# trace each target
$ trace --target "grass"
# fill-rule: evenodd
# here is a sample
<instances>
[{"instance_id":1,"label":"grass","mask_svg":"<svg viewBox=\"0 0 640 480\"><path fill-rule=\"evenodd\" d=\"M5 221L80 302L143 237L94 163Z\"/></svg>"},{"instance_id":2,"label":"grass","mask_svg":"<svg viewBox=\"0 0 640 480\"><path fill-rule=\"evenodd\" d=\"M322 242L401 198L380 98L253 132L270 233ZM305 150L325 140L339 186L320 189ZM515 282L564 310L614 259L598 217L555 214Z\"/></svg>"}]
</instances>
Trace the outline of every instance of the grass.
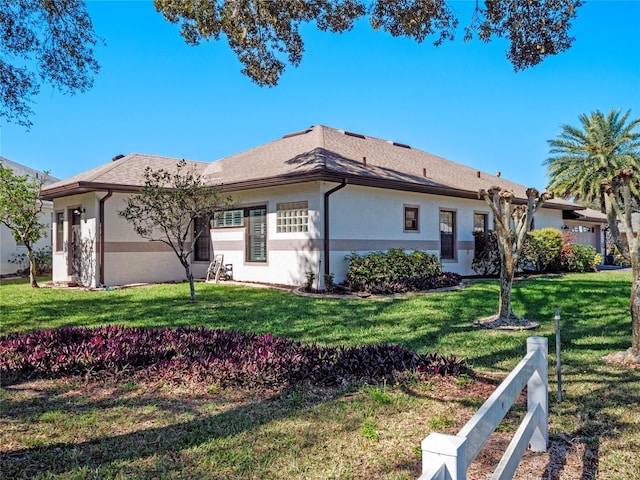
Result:
<instances>
[{"instance_id":1,"label":"grass","mask_svg":"<svg viewBox=\"0 0 640 480\"><path fill-rule=\"evenodd\" d=\"M231 391L215 386L171 385L124 382L117 384L87 384L77 379L31 382L0 389L0 477L48 479L219 478L418 478L420 470L420 440L432 430L455 434L491 392L481 380L466 377L448 382L428 382L323 390L302 388L276 393ZM360 345L366 343L398 343L420 352L454 353L467 359L475 370L493 376L507 373L524 354L527 335L547 336L554 347L554 305L561 308L564 402L557 404L554 377L550 383L552 448L539 474L560 479L558 472L568 475L580 465L580 474L561 478L640 478L640 372L604 364L600 359L605 353L626 349L630 343L629 295L630 274L605 271L597 274L548 276L516 281L513 293L514 310L519 315L539 321L542 326L534 332L506 332L477 330L470 322L495 312L499 289L496 281L478 281L457 292L382 298L340 300L307 298L280 291L223 285L196 284L198 304L189 304L187 284L167 285L107 291L32 289L23 281L4 282L0 287L0 335L68 325L85 326L122 323L131 326L199 325L274 334L327 345ZM520 403L497 432L511 436L525 409ZM533 462L528 473L539 467Z\"/></svg>"}]
</instances>

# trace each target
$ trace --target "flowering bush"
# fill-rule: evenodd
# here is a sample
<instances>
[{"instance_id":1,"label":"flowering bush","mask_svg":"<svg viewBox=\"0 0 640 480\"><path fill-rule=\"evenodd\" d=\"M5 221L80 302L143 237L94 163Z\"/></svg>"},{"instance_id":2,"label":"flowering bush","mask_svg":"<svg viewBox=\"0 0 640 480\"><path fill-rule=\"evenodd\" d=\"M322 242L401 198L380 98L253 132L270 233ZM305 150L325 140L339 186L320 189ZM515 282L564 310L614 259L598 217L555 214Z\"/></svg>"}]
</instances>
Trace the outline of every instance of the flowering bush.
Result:
<instances>
[{"instance_id":1,"label":"flowering bush","mask_svg":"<svg viewBox=\"0 0 640 480\"><path fill-rule=\"evenodd\" d=\"M293 341L284 337L208 329L203 327L159 328L133 328L119 325L93 328L68 327L0 337L0 377L5 384L32 378L53 378L78 375L132 375L178 382L192 381L203 382L225 386L278 388L301 382L308 382L318 385L333 385L368 382L373 383L392 380L408 372L423 377L434 375L457 375L467 370L466 363L454 356L445 357L438 354L416 354L399 345L370 345L359 347L325 347Z\"/></svg>"}]
</instances>

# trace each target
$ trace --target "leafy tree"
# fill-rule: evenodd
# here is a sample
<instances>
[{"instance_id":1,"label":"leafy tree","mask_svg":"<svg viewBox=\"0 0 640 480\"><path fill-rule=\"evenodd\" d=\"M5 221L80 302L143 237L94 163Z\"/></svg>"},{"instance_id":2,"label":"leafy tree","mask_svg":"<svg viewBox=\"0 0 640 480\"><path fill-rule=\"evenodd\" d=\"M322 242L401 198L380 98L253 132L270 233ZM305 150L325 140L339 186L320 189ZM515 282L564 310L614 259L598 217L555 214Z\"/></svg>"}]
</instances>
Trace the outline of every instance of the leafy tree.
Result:
<instances>
[{"instance_id":1,"label":"leafy tree","mask_svg":"<svg viewBox=\"0 0 640 480\"><path fill-rule=\"evenodd\" d=\"M546 192L542 193L533 188L526 189L527 203L523 204L513 205L514 196L513 191L494 186L487 191L481 189L478 193L479 198L484 199L493 212L495 230L500 259L500 300L497 318L509 322L519 318L513 314L511 302L511 290L517 264L523 247L527 232L530 230L535 214L544 202L552 198L551 194ZM512 234L511 227L512 220L514 225L515 234Z\"/></svg>"},{"instance_id":2,"label":"leafy tree","mask_svg":"<svg viewBox=\"0 0 640 480\"><path fill-rule=\"evenodd\" d=\"M632 345L627 354L636 362L640 362L640 233L636 224L635 228L632 221L632 210L640 204L640 196L633 186L637 183L638 170L628 168L619 171L611 180L604 180L602 184L603 196L605 203L605 208L612 236L617 246L625 258L630 261L632 268L632 282L630 300L630 308L632 324ZM618 226L620 224L624 226L625 236L622 235Z\"/></svg>"},{"instance_id":3,"label":"leafy tree","mask_svg":"<svg viewBox=\"0 0 640 480\"><path fill-rule=\"evenodd\" d=\"M144 175L145 181L140 193L129 197L126 202L126 208L117 213L133 225L135 232L143 238L164 243L172 249L185 269L185 273L190 285L190 301L195 302L194 278L191 268L190 258L197 239L205 233L204 227L196 231L196 219L203 218L210 219L214 212L223 206L219 193L215 188L205 185L200 174L187 167L186 161L182 160L177 163L176 170L172 172L162 169L154 170L149 167L145 169ZM208 221L202 223L208 226Z\"/></svg>"},{"instance_id":4,"label":"leafy tree","mask_svg":"<svg viewBox=\"0 0 640 480\"><path fill-rule=\"evenodd\" d=\"M339 33L352 29L356 20L368 16L372 29L385 31L394 36L405 36L421 42L431 35L436 46L453 39L459 22L458 13L447 0L293 0L200 0L196 2L180 0L154 0L155 7L170 23L181 23L181 33L188 44L197 45L201 40L219 39L223 34L244 67L243 73L260 86L275 86L288 63L298 67L305 47L299 31L302 24L314 22L319 30ZM94 57L93 46L102 41L95 33L83 0L0 0L0 44L3 54L0 60L0 116L29 128L32 124L29 118L33 113L29 103L38 92L42 81L48 83L64 93L82 92L92 87L94 75L100 67ZM538 64L547 57L568 50L574 39L567 32L583 0L548 0L534 1L488 0L482 3L477 2L471 22L465 28L465 41L476 35L485 43L497 38L506 38L510 45L506 55L516 71Z\"/></svg>"},{"instance_id":5,"label":"leafy tree","mask_svg":"<svg viewBox=\"0 0 640 480\"><path fill-rule=\"evenodd\" d=\"M545 160L548 170L547 175L550 179L549 190L558 196L588 202L598 200L604 212L604 198L601 198L601 181L614 177L618 170L631 167L636 168L640 167L640 133L632 132L640 123L640 119L629 120L630 110L623 115L618 111L612 109L608 116L597 110L589 115L582 114L579 118L583 127L579 128L564 124L557 139L549 140L551 156ZM637 179L630 186L634 192L638 192L638 183Z\"/></svg>"},{"instance_id":6,"label":"leafy tree","mask_svg":"<svg viewBox=\"0 0 640 480\"><path fill-rule=\"evenodd\" d=\"M83 92L92 87L93 83L92 75L98 72L99 66L93 55L93 48L99 40L95 33L84 2L79 0L0 0L0 48L2 52L0 59L0 115L7 120L29 128L32 124L29 118L33 113L29 103L39 91L41 82L47 82L63 93Z\"/></svg>"},{"instance_id":7,"label":"leafy tree","mask_svg":"<svg viewBox=\"0 0 640 480\"><path fill-rule=\"evenodd\" d=\"M42 188L47 179L47 174L36 178L28 175L17 175L11 169L4 166L0 163L0 222L8 227L12 232L16 242L22 242L27 250L27 256L29 260L29 267L31 287L38 288L36 261L34 254L34 244L46 234L46 226L38 220L44 204L39 199Z\"/></svg>"},{"instance_id":8,"label":"leafy tree","mask_svg":"<svg viewBox=\"0 0 640 480\"><path fill-rule=\"evenodd\" d=\"M314 22L319 30L339 33L350 30L358 19L367 16L373 29L386 31L394 36L405 36L422 43L428 36L434 36L436 46L454 38L458 24L458 12L445 0L399 0L391 2L387 0L201 0L196 2L179 0L154 0L155 9L171 23L180 23L182 36L188 44L198 45L201 40L219 39L223 34L244 67L243 73L260 86L273 86L277 84L287 62L297 67L302 59L304 45L300 32L301 25ZM507 57L516 71L538 64L548 56L557 54L568 49L574 40L568 33L572 21L582 0L551 0L531 1L487 0L477 3L471 22L465 29L465 40L471 40L475 32L482 41L489 42L495 38L505 38L510 42Z\"/></svg>"}]
</instances>

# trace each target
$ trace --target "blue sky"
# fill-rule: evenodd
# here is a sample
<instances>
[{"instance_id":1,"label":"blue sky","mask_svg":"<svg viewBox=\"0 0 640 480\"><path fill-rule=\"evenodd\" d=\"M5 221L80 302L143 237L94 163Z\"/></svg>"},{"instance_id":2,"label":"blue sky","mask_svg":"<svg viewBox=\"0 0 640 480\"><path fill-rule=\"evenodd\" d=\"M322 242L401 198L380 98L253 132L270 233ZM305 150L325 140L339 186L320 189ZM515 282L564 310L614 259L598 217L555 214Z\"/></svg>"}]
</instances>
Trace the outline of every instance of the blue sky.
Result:
<instances>
[{"instance_id":1,"label":"blue sky","mask_svg":"<svg viewBox=\"0 0 640 480\"><path fill-rule=\"evenodd\" d=\"M546 184L544 161L548 154L548 140L556 137L562 124L579 125L578 115L596 110L632 109L632 118L640 118L640 37L636 31L640 20L640 1L592 1L582 6L571 30L576 39L572 49L517 74L505 57L505 41L463 43L461 31L457 40L435 48L430 41L420 44L373 30L363 21L352 31L340 35L317 32L310 26L303 29L305 52L299 68L288 67L276 88L258 87L240 73L241 67L224 39L192 47L185 44L174 25L169 24L154 9L151 1L88 1L88 9L98 33L107 43L95 50L102 68L91 91L68 97L44 85L33 106L36 113L31 131L3 121L0 126L0 156L64 178L107 162L116 154L139 152L210 162L270 141L312 125L321 124L400 142L491 173L501 171L505 178L542 189ZM467 25L473 2L453 2L462 15L461 26Z\"/></svg>"}]
</instances>

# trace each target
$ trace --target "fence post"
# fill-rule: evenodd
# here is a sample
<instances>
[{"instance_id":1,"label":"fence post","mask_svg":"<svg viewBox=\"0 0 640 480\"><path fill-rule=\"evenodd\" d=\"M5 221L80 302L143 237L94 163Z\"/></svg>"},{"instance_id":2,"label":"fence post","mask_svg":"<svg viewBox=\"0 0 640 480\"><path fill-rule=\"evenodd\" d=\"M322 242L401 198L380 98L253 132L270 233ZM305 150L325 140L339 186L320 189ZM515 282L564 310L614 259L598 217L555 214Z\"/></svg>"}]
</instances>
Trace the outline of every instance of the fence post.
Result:
<instances>
[{"instance_id":1,"label":"fence post","mask_svg":"<svg viewBox=\"0 0 640 480\"><path fill-rule=\"evenodd\" d=\"M561 362L561 343L560 320L560 310L557 305L555 309L556 341L556 362L557 384L557 399L558 403L562 403L562 385Z\"/></svg>"},{"instance_id":2,"label":"fence post","mask_svg":"<svg viewBox=\"0 0 640 480\"><path fill-rule=\"evenodd\" d=\"M434 432L421 441L422 450L423 471L427 471L431 463L435 461L443 461L446 467L445 480L466 480L466 472L467 468L466 461L466 438Z\"/></svg>"},{"instance_id":3,"label":"fence post","mask_svg":"<svg viewBox=\"0 0 640 480\"><path fill-rule=\"evenodd\" d=\"M548 349L548 338L535 336L527 338L527 353L537 350L541 353L535 356L535 371L527 383L528 407L528 411L532 411L539 405L541 408L541 413L538 417L537 426L532 436L530 443L531 450L535 452L542 452L547 450L548 440L548 365L547 361Z\"/></svg>"}]
</instances>

